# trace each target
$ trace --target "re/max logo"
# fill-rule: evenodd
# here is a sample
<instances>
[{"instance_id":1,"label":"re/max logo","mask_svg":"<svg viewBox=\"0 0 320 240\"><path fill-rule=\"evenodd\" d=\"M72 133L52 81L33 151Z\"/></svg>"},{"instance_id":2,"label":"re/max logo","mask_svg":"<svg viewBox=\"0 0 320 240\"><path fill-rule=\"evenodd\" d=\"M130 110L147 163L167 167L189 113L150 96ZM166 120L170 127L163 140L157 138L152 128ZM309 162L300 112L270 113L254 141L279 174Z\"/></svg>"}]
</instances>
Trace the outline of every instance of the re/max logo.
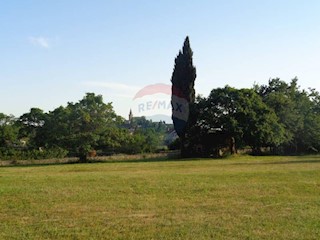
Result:
<instances>
[{"instance_id":1,"label":"re/max logo","mask_svg":"<svg viewBox=\"0 0 320 240\"><path fill-rule=\"evenodd\" d=\"M139 113L147 111L160 110L167 110L171 109L171 103L164 100L157 100L153 101L149 101L142 103L138 104L138 111Z\"/></svg>"}]
</instances>

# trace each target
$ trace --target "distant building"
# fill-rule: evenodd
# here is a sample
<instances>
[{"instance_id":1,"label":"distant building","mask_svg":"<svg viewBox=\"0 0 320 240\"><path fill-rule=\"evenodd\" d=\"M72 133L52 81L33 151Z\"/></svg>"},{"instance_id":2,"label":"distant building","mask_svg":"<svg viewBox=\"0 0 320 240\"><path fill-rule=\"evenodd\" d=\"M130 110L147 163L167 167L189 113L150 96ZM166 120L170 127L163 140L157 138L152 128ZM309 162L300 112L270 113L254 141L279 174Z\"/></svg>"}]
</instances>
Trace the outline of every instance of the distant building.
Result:
<instances>
[{"instance_id":1,"label":"distant building","mask_svg":"<svg viewBox=\"0 0 320 240\"><path fill-rule=\"evenodd\" d=\"M129 124L132 124L133 118L132 110L130 109L128 121L129 121Z\"/></svg>"},{"instance_id":2,"label":"distant building","mask_svg":"<svg viewBox=\"0 0 320 240\"><path fill-rule=\"evenodd\" d=\"M153 122L152 120L145 119L147 118L143 116L141 117L134 117L131 108L128 115L128 118L123 125L124 128L128 129L131 134L133 134L139 129L153 129L157 132L162 132L163 140L166 145L168 145L178 138L178 136L174 129L174 127L172 123L169 124L164 121L157 121Z\"/></svg>"}]
</instances>

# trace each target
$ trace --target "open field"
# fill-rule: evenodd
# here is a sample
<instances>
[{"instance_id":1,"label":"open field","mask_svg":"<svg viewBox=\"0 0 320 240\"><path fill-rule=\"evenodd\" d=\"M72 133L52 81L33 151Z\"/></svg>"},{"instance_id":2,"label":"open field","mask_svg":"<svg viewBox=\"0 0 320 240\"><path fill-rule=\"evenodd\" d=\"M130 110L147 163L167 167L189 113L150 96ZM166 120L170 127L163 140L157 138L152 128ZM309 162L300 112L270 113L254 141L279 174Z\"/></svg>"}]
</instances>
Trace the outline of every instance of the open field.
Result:
<instances>
[{"instance_id":1,"label":"open field","mask_svg":"<svg viewBox=\"0 0 320 240\"><path fill-rule=\"evenodd\" d=\"M202 160L142 161L59 165L6 167L0 168L0 239L320 239L320 156L308 156L306 157L240 157L221 160Z\"/></svg>"}]
</instances>

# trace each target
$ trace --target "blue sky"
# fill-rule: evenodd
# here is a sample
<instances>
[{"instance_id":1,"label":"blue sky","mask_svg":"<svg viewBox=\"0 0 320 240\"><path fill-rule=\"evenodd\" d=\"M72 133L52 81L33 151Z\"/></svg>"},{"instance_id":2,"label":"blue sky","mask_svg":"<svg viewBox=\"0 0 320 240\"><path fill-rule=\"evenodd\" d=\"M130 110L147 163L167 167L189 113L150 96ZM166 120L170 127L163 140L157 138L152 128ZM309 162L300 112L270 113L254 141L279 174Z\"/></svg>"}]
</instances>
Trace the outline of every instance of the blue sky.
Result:
<instances>
[{"instance_id":1,"label":"blue sky","mask_svg":"<svg viewBox=\"0 0 320 240\"><path fill-rule=\"evenodd\" d=\"M207 96L211 89L228 85L239 88L252 86L254 82L265 84L269 78L278 77L289 82L296 75L302 88L313 87L320 91L320 1L316 0L299 1L295 0L219 0L177 1L161 0L157 1L143 0L66 0L12 0L0 2L0 112L17 116L29 111L30 107L38 107L48 112L61 105L80 100L87 91L103 95L105 102L112 102L117 113L127 117L133 97L138 90L147 85L158 83L170 83L175 57L182 45L186 35L190 36L191 46L194 52L194 63L197 69L196 92Z\"/></svg>"}]
</instances>

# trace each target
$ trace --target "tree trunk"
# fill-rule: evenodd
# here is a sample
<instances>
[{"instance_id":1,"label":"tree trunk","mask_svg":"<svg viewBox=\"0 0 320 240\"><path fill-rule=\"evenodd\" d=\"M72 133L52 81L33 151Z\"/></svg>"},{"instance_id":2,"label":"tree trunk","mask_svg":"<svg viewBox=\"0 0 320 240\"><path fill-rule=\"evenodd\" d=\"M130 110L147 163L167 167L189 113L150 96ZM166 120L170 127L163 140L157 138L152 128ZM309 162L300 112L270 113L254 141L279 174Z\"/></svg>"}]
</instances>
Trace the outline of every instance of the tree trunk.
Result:
<instances>
[{"instance_id":1,"label":"tree trunk","mask_svg":"<svg viewBox=\"0 0 320 240\"><path fill-rule=\"evenodd\" d=\"M233 156L233 154L237 153L235 143L235 138L233 137L230 138L229 147L230 152Z\"/></svg>"},{"instance_id":2,"label":"tree trunk","mask_svg":"<svg viewBox=\"0 0 320 240\"><path fill-rule=\"evenodd\" d=\"M87 155L82 153L82 154L79 155L79 162L82 163L87 163Z\"/></svg>"},{"instance_id":3,"label":"tree trunk","mask_svg":"<svg viewBox=\"0 0 320 240\"><path fill-rule=\"evenodd\" d=\"M182 158L188 157L187 148L185 146L185 136L181 136L180 139L180 149L181 153L180 154Z\"/></svg>"}]
</instances>

